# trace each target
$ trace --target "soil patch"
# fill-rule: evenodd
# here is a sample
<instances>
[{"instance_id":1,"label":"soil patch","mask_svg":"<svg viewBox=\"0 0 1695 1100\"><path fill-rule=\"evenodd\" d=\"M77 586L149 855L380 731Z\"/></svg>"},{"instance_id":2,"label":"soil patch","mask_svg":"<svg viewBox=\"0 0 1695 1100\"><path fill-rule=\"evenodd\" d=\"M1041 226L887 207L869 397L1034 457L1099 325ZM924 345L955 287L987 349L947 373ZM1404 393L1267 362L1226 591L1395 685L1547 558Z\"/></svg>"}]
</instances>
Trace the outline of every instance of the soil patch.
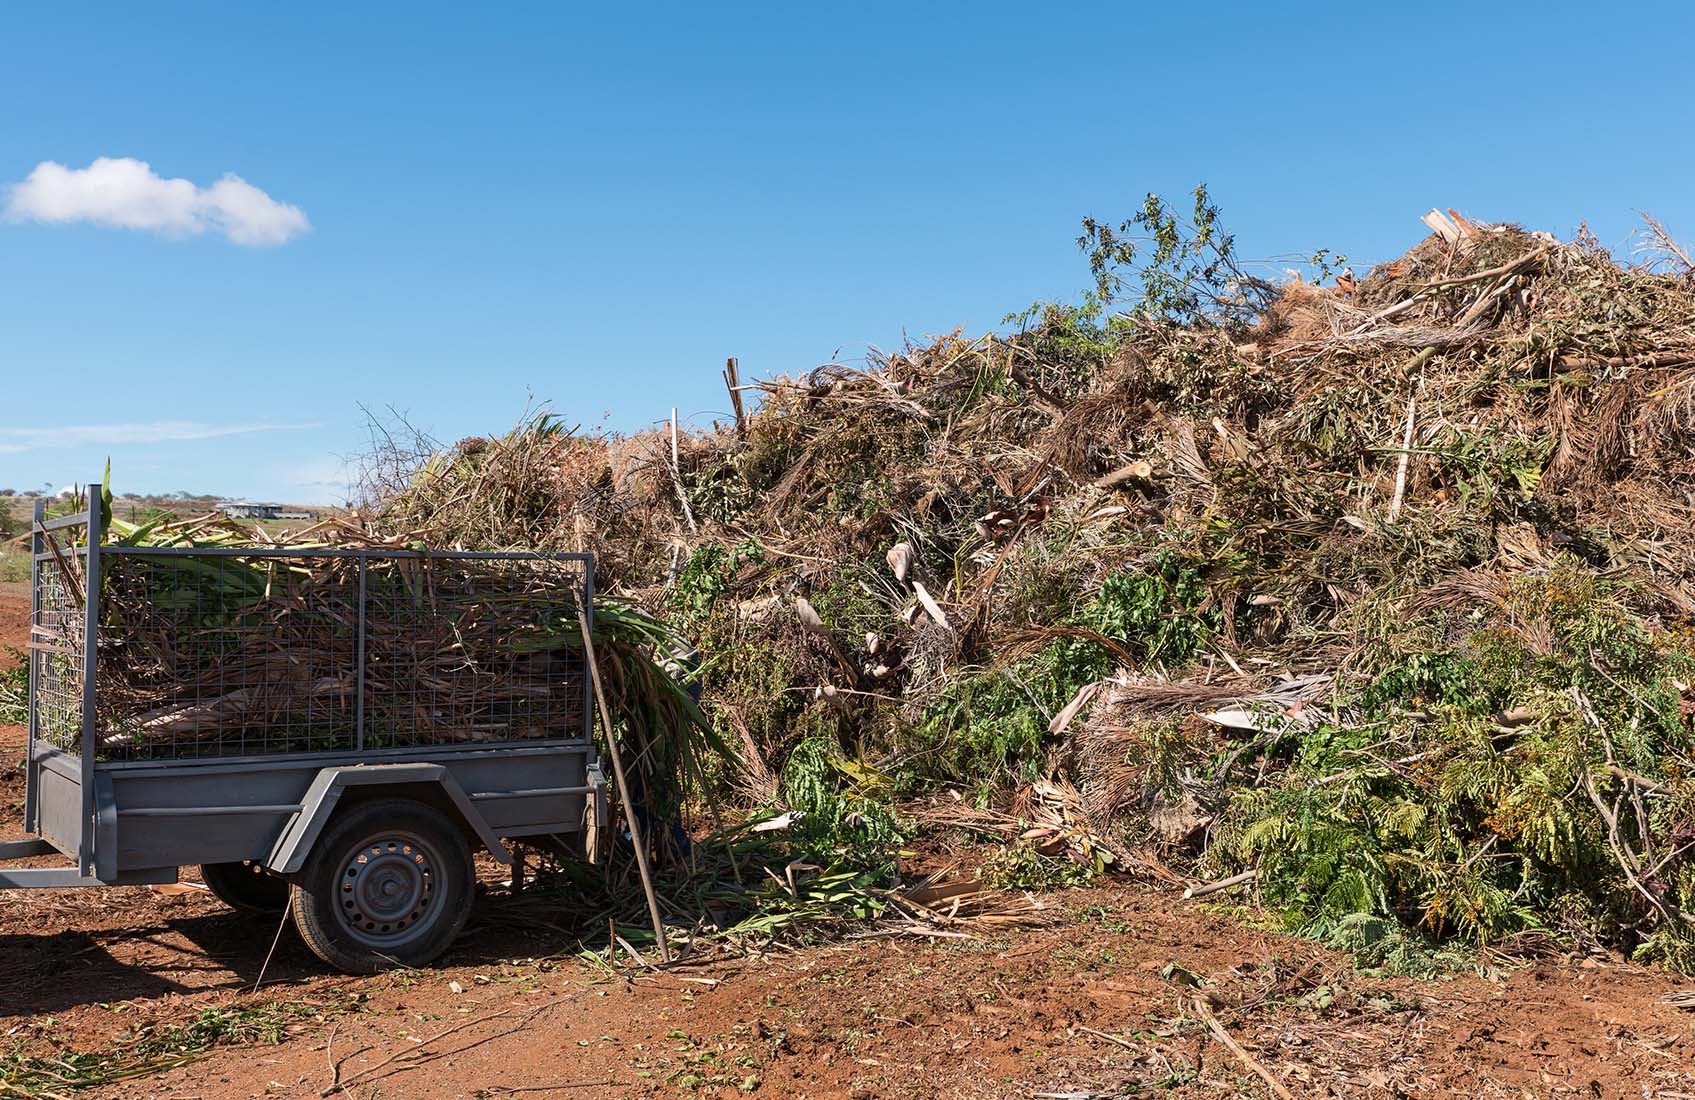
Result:
<instances>
[{"instance_id":1,"label":"soil patch","mask_svg":"<svg viewBox=\"0 0 1695 1100\"><path fill-rule=\"evenodd\" d=\"M627 1096L942 1097L1119 1096L1127 1089L1158 1089L1186 1097L1272 1094L1212 1033L1196 998L1246 1051L1297 1096L1675 1096L1695 1092L1695 1015L1662 1002L1676 982L1664 973L1594 960L1550 959L1492 980L1469 973L1431 981L1361 976L1343 956L1143 888L1124 886L1048 894L1054 922L1016 937L941 941L873 938L657 971L611 972L575 959L564 936L513 930L490 898L440 968L360 979L329 975L286 934L260 993L250 993L274 927L230 912L203 895L136 890L61 892L0 900L0 983L8 992L0 1023L33 1043L50 1034L83 1049L101 1049L151 1021L182 1022L207 1007L290 1001L326 1006L324 1021L299 1024L277 1045L222 1049L200 1062L88 1095L114 1097L312 1095L339 1079L358 1097L481 1097L519 1089L570 1096L580 1088Z\"/></svg>"}]
</instances>

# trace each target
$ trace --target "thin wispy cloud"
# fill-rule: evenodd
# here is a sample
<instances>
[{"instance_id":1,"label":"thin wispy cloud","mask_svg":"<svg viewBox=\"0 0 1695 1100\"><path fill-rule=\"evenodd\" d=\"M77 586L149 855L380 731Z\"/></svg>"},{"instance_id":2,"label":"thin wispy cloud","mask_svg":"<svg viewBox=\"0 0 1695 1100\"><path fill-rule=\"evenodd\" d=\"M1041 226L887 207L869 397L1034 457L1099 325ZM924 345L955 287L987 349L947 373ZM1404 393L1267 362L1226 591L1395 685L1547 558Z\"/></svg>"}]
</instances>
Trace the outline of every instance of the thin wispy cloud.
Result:
<instances>
[{"instance_id":1,"label":"thin wispy cloud","mask_svg":"<svg viewBox=\"0 0 1695 1100\"><path fill-rule=\"evenodd\" d=\"M323 456L292 465L279 466L274 469L277 480L288 487L289 499L315 501L327 503L352 500L359 479L358 474L348 459L334 456Z\"/></svg>"},{"instance_id":2,"label":"thin wispy cloud","mask_svg":"<svg viewBox=\"0 0 1695 1100\"><path fill-rule=\"evenodd\" d=\"M85 223L150 232L170 238L183 238L211 232L220 234L239 246L262 247L281 245L310 229L310 222L299 207L278 201L232 172L205 188L186 179L161 177L145 162L132 158L100 157L85 168L71 168L53 161L43 161L21 182L7 188L3 216L11 222Z\"/></svg>"},{"instance_id":3,"label":"thin wispy cloud","mask_svg":"<svg viewBox=\"0 0 1695 1100\"><path fill-rule=\"evenodd\" d=\"M0 427L0 454L12 454L47 449L155 444L203 440L258 432L304 430L322 427L321 422L301 423L255 423L216 425L190 421L154 421L95 425L75 425L56 427Z\"/></svg>"}]
</instances>

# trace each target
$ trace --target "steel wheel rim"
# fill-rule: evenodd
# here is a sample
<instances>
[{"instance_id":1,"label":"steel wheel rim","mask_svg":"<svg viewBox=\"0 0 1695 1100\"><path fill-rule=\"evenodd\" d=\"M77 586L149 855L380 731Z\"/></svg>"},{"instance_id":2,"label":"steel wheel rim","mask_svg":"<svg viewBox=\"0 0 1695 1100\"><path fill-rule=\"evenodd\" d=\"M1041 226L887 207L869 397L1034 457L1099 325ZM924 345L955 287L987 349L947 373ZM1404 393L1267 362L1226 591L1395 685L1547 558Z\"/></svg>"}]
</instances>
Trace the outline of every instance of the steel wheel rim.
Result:
<instances>
[{"instance_id":1,"label":"steel wheel rim","mask_svg":"<svg viewBox=\"0 0 1695 1100\"><path fill-rule=\"evenodd\" d=\"M338 879L335 908L338 923L355 941L377 948L398 948L425 934L433 923L440 857L429 845L408 834L385 834L366 839L344 863Z\"/></svg>"}]
</instances>

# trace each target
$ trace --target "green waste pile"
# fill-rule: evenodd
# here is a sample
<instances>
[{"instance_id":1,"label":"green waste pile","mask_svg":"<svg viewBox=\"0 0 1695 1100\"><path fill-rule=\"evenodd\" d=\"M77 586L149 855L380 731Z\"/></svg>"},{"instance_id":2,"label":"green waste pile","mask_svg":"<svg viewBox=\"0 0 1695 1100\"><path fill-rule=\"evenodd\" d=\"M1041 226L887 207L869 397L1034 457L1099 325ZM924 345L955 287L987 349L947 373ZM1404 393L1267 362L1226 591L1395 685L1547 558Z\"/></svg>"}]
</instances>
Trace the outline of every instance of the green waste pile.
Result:
<instances>
[{"instance_id":1,"label":"green waste pile","mask_svg":"<svg viewBox=\"0 0 1695 1100\"><path fill-rule=\"evenodd\" d=\"M1596 244L1431 214L1432 236L1375 271L1271 285L1243 273L1203 191L1190 220L1156 200L1125 226L1084 225L1097 285L1081 306L1034 308L1011 335L939 340L760 384L758 408L705 434L577 437L531 420L509 436L446 449L390 508L465 546L522 539L602 553L602 584L646 603L699 648L706 713L748 766L717 778L751 802L804 808L814 859L849 858L899 843L901 801L954 791L964 819L1041 779L1075 792L1100 843L1051 843L1001 862L1013 879L1043 861L1071 861L1068 882L1113 863L1159 864L1198 884L1233 883L1300 929L1410 967L1437 940L1496 944L1536 936L1695 966L1695 779L1690 711L1695 704L1695 280L1669 240L1664 263L1625 267ZM431 499L473 502L448 516L418 506L420 485ZM494 496L521 515L488 525Z\"/></svg>"}]
</instances>

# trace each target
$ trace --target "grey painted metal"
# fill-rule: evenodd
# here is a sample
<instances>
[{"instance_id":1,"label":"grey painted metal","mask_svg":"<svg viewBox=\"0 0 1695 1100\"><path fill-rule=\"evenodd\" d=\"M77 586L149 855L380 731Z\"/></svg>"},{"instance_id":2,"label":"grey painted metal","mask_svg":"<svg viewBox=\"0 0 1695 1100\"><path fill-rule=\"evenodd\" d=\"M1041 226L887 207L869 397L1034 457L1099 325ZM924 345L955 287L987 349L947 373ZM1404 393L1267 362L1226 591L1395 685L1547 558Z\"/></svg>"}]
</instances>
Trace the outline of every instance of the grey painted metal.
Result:
<instances>
[{"instance_id":1,"label":"grey painted metal","mask_svg":"<svg viewBox=\"0 0 1695 1100\"><path fill-rule=\"evenodd\" d=\"M178 871L176 867L124 873L108 879L82 873L74 867L0 868L0 889L49 889L127 885L163 884L178 881Z\"/></svg>"},{"instance_id":2,"label":"grey painted metal","mask_svg":"<svg viewBox=\"0 0 1695 1100\"><path fill-rule=\"evenodd\" d=\"M598 761L589 766L589 781L595 792L592 803L592 808L595 815L595 824L603 831L609 826L609 805L606 796L606 780Z\"/></svg>"},{"instance_id":3,"label":"grey painted metal","mask_svg":"<svg viewBox=\"0 0 1695 1100\"><path fill-rule=\"evenodd\" d=\"M38 797L36 771L30 764L34 757L39 729L39 714L37 704L37 679L38 655L32 650L26 649L28 668L27 725L24 829L32 833L38 830ZM43 538L40 528L44 515L44 502L37 498L32 509L31 544L31 598L30 635L26 639L26 647L33 638L33 632L41 619L40 575Z\"/></svg>"},{"instance_id":4,"label":"grey painted metal","mask_svg":"<svg viewBox=\"0 0 1695 1100\"><path fill-rule=\"evenodd\" d=\"M384 765L438 764L467 795L538 788L594 786L586 745L579 742L551 745L516 743L445 750L424 748L314 755L308 758L283 755L235 761L213 758L150 762L100 762L99 776L112 779L119 823L118 842L119 868L268 859L281 835L312 796L313 785L327 768L366 773L378 778L398 776ZM496 837L520 837L581 830L586 816L598 819L604 810L604 791L591 795L534 795L473 802L478 816ZM126 810L204 807L243 807L253 812L220 814L211 828L194 814L131 816ZM70 771L70 761L49 761L44 771L53 775L55 764Z\"/></svg>"},{"instance_id":5,"label":"grey painted metal","mask_svg":"<svg viewBox=\"0 0 1695 1100\"><path fill-rule=\"evenodd\" d=\"M53 845L57 850L74 858L82 838L84 826L79 817L81 802L80 768L73 757L50 746L38 746L34 766L37 772L39 788L38 814L39 822L38 834Z\"/></svg>"},{"instance_id":6,"label":"grey painted metal","mask_svg":"<svg viewBox=\"0 0 1695 1100\"><path fill-rule=\"evenodd\" d=\"M119 877L119 859L117 802L113 780L109 774L97 771L93 775L93 801L95 808L93 825L94 877L110 881Z\"/></svg>"},{"instance_id":7,"label":"grey painted metal","mask_svg":"<svg viewBox=\"0 0 1695 1100\"><path fill-rule=\"evenodd\" d=\"M585 673L583 677L583 692L582 709L584 718L583 737L590 747L589 765L598 772L599 762L594 745L595 711L595 698L592 677ZM584 623L591 648L594 641L595 617L593 613L594 603L594 569L592 555L585 564L584 589L578 611ZM611 736L611 730L606 735Z\"/></svg>"},{"instance_id":8,"label":"grey painted metal","mask_svg":"<svg viewBox=\"0 0 1695 1100\"><path fill-rule=\"evenodd\" d=\"M126 817L196 817L295 814L304 808L300 803L266 805L222 805L167 807L145 807L123 808L116 811L120 819Z\"/></svg>"},{"instance_id":9,"label":"grey painted metal","mask_svg":"<svg viewBox=\"0 0 1695 1100\"><path fill-rule=\"evenodd\" d=\"M90 483L87 487L88 511L86 521L87 556L83 580L85 592L84 630L85 636L82 678L81 782L83 837L78 849L78 863L81 874L87 877L94 868L95 856L90 827L95 813L93 773L97 740L96 660L99 622L101 520L99 486Z\"/></svg>"},{"instance_id":10,"label":"grey painted metal","mask_svg":"<svg viewBox=\"0 0 1695 1100\"><path fill-rule=\"evenodd\" d=\"M117 773L133 771L155 773L182 774L181 769L213 766L252 765L257 768L271 767L296 768L303 764L330 766L359 763L408 762L423 759L448 761L459 755L519 752L541 749L575 748L580 751L588 747L581 739L532 739L481 745L476 743L447 745L409 746L378 749L259 754L203 757L169 760L99 761L99 770Z\"/></svg>"},{"instance_id":11,"label":"grey painted metal","mask_svg":"<svg viewBox=\"0 0 1695 1100\"><path fill-rule=\"evenodd\" d=\"M416 763L343 768L328 768L321 771L303 801L303 808L290 822L265 862L268 868L276 873L291 874L300 870L311 848L345 792L356 786L396 787L413 784L438 785L461 817L493 855L503 863L512 863L512 855L474 806L462 787L442 764Z\"/></svg>"},{"instance_id":12,"label":"grey painted metal","mask_svg":"<svg viewBox=\"0 0 1695 1100\"><path fill-rule=\"evenodd\" d=\"M57 852L47 841L36 838L34 839L0 842L0 860L6 860L51 855Z\"/></svg>"},{"instance_id":13,"label":"grey painted metal","mask_svg":"<svg viewBox=\"0 0 1695 1100\"><path fill-rule=\"evenodd\" d=\"M356 644L355 707L355 748L361 751L365 748L365 701L367 670L366 638L367 632L367 585L368 559L361 556L358 560L358 598Z\"/></svg>"},{"instance_id":14,"label":"grey painted metal","mask_svg":"<svg viewBox=\"0 0 1695 1100\"><path fill-rule=\"evenodd\" d=\"M41 524L43 530L50 532L79 526L85 522L85 513L71 513L64 516L43 520Z\"/></svg>"},{"instance_id":15,"label":"grey painted metal","mask_svg":"<svg viewBox=\"0 0 1695 1100\"><path fill-rule=\"evenodd\" d=\"M492 791L473 793L468 796L474 801L512 798L549 797L578 794L589 794L595 791L595 786L583 786L559 787L504 791Z\"/></svg>"},{"instance_id":16,"label":"grey painted metal","mask_svg":"<svg viewBox=\"0 0 1695 1100\"><path fill-rule=\"evenodd\" d=\"M347 857L337 877L342 903L334 907L335 920L345 935L365 947L391 953L427 935L435 921L425 919L441 876L447 867L446 853L437 849L424 835L409 831L400 831L369 836L356 854Z\"/></svg>"},{"instance_id":17,"label":"grey painted metal","mask_svg":"<svg viewBox=\"0 0 1695 1100\"><path fill-rule=\"evenodd\" d=\"M606 801L598 767L589 763L589 747L581 742L547 745L517 743L445 750L424 748L320 755L305 759L282 756L235 761L207 758L184 761L98 762L95 781L97 878L111 879L146 870L213 862L266 861L317 790L328 789L324 773L354 775L363 783L427 780L438 790L464 791L464 803L441 794L439 804L453 805L483 843L605 827ZM80 838L81 761L72 753L42 745L33 765L43 784L43 844L74 855ZM445 771L452 784L444 789L435 777ZM418 793L415 785L397 793ZM423 765L423 772L403 770Z\"/></svg>"}]
</instances>

